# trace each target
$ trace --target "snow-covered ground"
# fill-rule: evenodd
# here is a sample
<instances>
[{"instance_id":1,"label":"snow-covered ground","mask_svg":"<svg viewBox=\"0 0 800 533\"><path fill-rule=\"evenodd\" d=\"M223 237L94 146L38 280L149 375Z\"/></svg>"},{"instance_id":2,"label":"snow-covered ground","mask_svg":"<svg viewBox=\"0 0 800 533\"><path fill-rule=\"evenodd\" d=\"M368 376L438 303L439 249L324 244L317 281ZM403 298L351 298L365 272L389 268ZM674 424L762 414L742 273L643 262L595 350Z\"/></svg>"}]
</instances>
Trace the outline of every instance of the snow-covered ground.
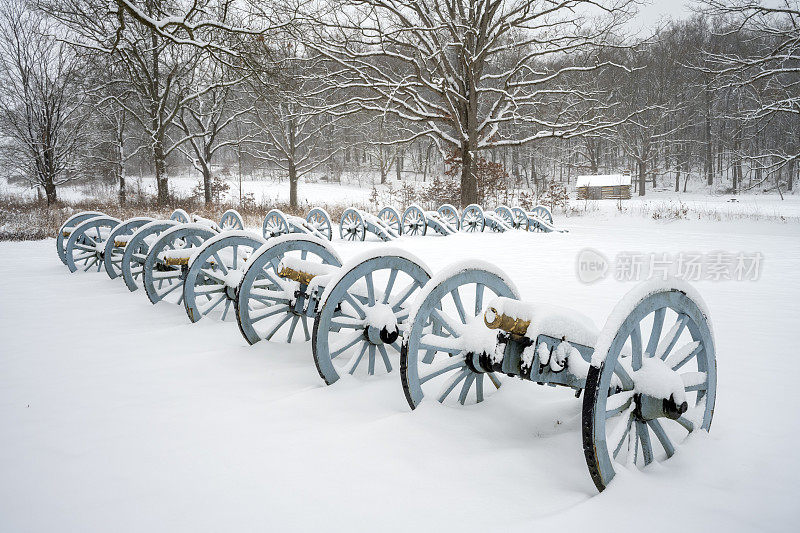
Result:
<instances>
[{"instance_id":1,"label":"snow-covered ground","mask_svg":"<svg viewBox=\"0 0 800 533\"><path fill-rule=\"evenodd\" d=\"M0 244L0 531L423 531L525 531L556 528L574 531L785 531L797 528L800 466L795 450L800 434L800 359L796 352L800 291L800 224L757 221L659 221L610 216L555 219L571 231L564 234L507 233L403 238L394 243L419 256L435 271L458 259L484 258L506 271L528 301L549 301L581 310L601 327L613 306L633 284L609 278L587 286L576 277L576 258L587 246L605 255L720 251L763 255L758 281L703 281L695 284L709 305L716 335L719 386L712 432L694 437L673 459L642 471L625 471L599 496L585 466L580 437L580 402L568 391L512 380L486 403L455 409L428 402L412 413L406 404L397 372L369 379L345 378L328 388L320 381L307 344L260 343L249 347L234 324L205 321L191 325L183 310L165 303L152 307L143 293L129 293L122 282L99 274L70 274L57 258L53 241ZM334 243L345 257L386 245L373 240L365 243Z\"/></svg>"}]
</instances>

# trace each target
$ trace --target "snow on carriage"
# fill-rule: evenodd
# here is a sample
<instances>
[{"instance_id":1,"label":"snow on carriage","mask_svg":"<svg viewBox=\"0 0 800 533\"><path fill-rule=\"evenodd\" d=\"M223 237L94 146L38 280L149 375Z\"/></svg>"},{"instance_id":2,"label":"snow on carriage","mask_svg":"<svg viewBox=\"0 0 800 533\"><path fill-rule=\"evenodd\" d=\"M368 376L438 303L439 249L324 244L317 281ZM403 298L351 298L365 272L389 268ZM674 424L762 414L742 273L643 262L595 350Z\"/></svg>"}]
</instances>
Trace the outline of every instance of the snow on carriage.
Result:
<instances>
[{"instance_id":1,"label":"snow on carriage","mask_svg":"<svg viewBox=\"0 0 800 533\"><path fill-rule=\"evenodd\" d=\"M330 217L324 209L319 208L315 208L310 211L305 219L301 217L286 214L278 209L272 209L265 218L262 227L262 234L265 239L269 239L281 235L292 233L306 234L329 240L329 242L332 238L332 226Z\"/></svg>"},{"instance_id":2,"label":"snow on carriage","mask_svg":"<svg viewBox=\"0 0 800 533\"><path fill-rule=\"evenodd\" d=\"M288 234L271 239L251 255L238 288L237 319L242 334L251 345L262 340L291 342L311 340L314 360L319 374L328 385L337 381L342 374L367 373L374 374L379 361L388 373L393 370L390 354L399 355L401 330L408 317L408 309L414 297L430 278L431 274L427 266L411 254L394 248L366 252L343 264L339 256L328 242L310 235Z\"/></svg>"},{"instance_id":3,"label":"snow on carriage","mask_svg":"<svg viewBox=\"0 0 800 533\"><path fill-rule=\"evenodd\" d=\"M448 204L443 204L438 211L427 211L416 205L411 205L404 211L402 219L402 230L403 234L413 236L420 235L424 236L429 228L441 235L447 236L459 232L459 226L457 212L454 207Z\"/></svg>"},{"instance_id":4,"label":"snow on carriage","mask_svg":"<svg viewBox=\"0 0 800 533\"><path fill-rule=\"evenodd\" d=\"M351 207L343 212L340 222L340 239L351 241L364 241L368 232L375 235L384 241L390 241L400 237L402 230L400 215L393 207L385 207L380 210L377 216L362 210Z\"/></svg>"},{"instance_id":5,"label":"snow on carriage","mask_svg":"<svg viewBox=\"0 0 800 533\"><path fill-rule=\"evenodd\" d=\"M413 410L427 397L446 403L477 403L485 400L509 376L541 384L567 386L583 394L582 419L583 449L591 477L601 492L608 484L621 464L643 466L670 458L688 434L700 429L709 430L713 413L716 389L716 366L714 342L705 304L692 287L682 281L645 282L631 290L615 307L601 331L579 312L564 308L520 301L517 289L502 271L489 264L473 261L454 265L436 275L424 288L411 309L401 357L401 378L406 399Z\"/></svg>"}]
</instances>

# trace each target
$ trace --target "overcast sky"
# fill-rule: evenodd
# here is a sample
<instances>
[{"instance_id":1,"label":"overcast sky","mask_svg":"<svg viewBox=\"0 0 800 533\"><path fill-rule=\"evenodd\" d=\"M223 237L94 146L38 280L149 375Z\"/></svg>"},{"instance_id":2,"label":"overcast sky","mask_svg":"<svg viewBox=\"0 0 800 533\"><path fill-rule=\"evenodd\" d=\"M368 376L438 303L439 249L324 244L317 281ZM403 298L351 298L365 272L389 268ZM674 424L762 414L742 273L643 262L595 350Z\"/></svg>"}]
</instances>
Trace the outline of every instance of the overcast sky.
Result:
<instances>
[{"instance_id":1,"label":"overcast sky","mask_svg":"<svg viewBox=\"0 0 800 533\"><path fill-rule=\"evenodd\" d=\"M691 13L689 8L690 2L686 0L649 0L649 4L641 7L638 14L637 19L638 24L645 27L654 25L662 17L668 17L677 19L686 17Z\"/></svg>"}]
</instances>

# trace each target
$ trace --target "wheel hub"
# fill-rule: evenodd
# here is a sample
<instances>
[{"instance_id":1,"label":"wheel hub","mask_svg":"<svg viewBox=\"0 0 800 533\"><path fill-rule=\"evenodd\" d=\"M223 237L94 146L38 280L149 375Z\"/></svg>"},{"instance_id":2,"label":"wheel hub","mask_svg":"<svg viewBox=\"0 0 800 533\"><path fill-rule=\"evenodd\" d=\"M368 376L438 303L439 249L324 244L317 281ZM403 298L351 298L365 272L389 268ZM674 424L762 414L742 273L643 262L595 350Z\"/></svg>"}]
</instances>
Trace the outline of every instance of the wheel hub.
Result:
<instances>
[{"instance_id":1,"label":"wheel hub","mask_svg":"<svg viewBox=\"0 0 800 533\"><path fill-rule=\"evenodd\" d=\"M668 398L655 397L640 393L634 394L634 415L637 420L642 421L647 421L659 418L667 418L676 420L688 411L688 402L684 401L678 405L673 394Z\"/></svg>"}]
</instances>

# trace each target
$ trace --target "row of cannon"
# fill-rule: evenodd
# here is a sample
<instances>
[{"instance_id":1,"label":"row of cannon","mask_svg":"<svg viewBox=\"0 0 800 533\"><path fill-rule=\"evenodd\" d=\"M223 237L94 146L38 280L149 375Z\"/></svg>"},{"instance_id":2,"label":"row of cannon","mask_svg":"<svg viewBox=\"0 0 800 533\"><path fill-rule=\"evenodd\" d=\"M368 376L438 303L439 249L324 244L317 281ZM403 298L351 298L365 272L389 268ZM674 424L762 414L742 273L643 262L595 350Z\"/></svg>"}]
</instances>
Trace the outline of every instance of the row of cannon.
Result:
<instances>
[{"instance_id":1,"label":"row of cannon","mask_svg":"<svg viewBox=\"0 0 800 533\"><path fill-rule=\"evenodd\" d=\"M528 211L519 207L498 206L494 211L489 211L476 204L469 205L461 212L451 204L444 204L436 210L424 210L417 205L411 205L401 213L392 206L384 207L375 215L364 210L350 207L343 212L339 225L339 238L349 241L364 241L368 233L372 234L384 241L391 241L403 235L424 236L430 231L446 236L462 231L470 233L486 231L499 232L514 230L541 232L565 231L555 228L551 211L544 206L539 205ZM266 239L292 233L308 234L331 241L334 235L334 229L330 215L323 208L315 207L309 211L305 218L285 213L278 209L269 210L263 221L262 234ZM217 225L223 229L243 229L242 217L234 210L227 210ZM191 221L197 215L191 215L180 208L173 212L171 219L184 223Z\"/></svg>"},{"instance_id":2,"label":"row of cannon","mask_svg":"<svg viewBox=\"0 0 800 533\"><path fill-rule=\"evenodd\" d=\"M56 251L70 271L105 271L109 278L122 278L130 291L143 291L152 303L169 302L182 307L190 321L235 319L246 342L311 342L312 359L322 380L330 385L346 374L367 376L399 369L402 390L412 410L428 399L454 405L478 404L497 392L505 379L517 378L534 383L568 387L583 395L581 431L586 462L595 485L602 492L622 465L642 467L669 459L692 432L710 429L716 395L716 364L714 342L704 303L691 286L679 280L637 285L616 305L602 330L578 311L521 300L519 291L506 274L493 265L480 261L459 262L435 274L421 259L400 248L379 248L344 261L328 239L305 233L288 233L268 238L242 230L229 212L216 222L193 215L183 222L139 217L122 221L97 212L75 214L60 227Z\"/></svg>"}]
</instances>

